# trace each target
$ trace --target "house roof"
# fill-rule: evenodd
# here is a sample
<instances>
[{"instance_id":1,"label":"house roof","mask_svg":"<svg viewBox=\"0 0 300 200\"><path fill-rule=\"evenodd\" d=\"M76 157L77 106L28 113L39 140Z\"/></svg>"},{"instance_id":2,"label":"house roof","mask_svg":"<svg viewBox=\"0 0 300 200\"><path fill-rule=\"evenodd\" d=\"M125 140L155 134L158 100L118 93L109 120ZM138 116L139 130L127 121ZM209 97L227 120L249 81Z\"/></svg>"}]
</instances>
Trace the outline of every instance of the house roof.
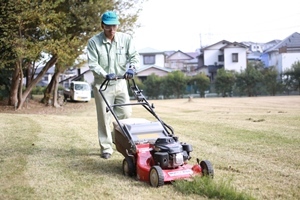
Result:
<instances>
[{"instance_id":1,"label":"house roof","mask_svg":"<svg viewBox=\"0 0 300 200\"><path fill-rule=\"evenodd\" d=\"M220 49L220 50L224 50L224 49L229 47L232 46L238 46L244 48L248 48L248 46L244 44L236 42L231 43L231 42L227 44L221 48Z\"/></svg>"},{"instance_id":2,"label":"house roof","mask_svg":"<svg viewBox=\"0 0 300 200\"><path fill-rule=\"evenodd\" d=\"M226 44L232 43L226 40L222 40L218 42L211 45L207 46L200 50L202 51L208 49L209 49L209 48L221 43Z\"/></svg>"},{"instance_id":3,"label":"house roof","mask_svg":"<svg viewBox=\"0 0 300 200\"><path fill-rule=\"evenodd\" d=\"M266 52L279 51L279 49L283 47L290 48L300 48L300 33L296 32L292 34L283 40L279 43L275 45L266 51Z\"/></svg>"},{"instance_id":4,"label":"house roof","mask_svg":"<svg viewBox=\"0 0 300 200\"><path fill-rule=\"evenodd\" d=\"M172 50L170 51L164 51L164 53L167 57L171 55L175 52L177 51Z\"/></svg>"},{"instance_id":5,"label":"house roof","mask_svg":"<svg viewBox=\"0 0 300 200\"><path fill-rule=\"evenodd\" d=\"M209 72L212 73L218 72L216 71L224 66L221 65L208 65L207 67Z\"/></svg>"},{"instance_id":6,"label":"house roof","mask_svg":"<svg viewBox=\"0 0 300 200\"><path fill-rule=\"evenodd\" d=\"M54 74L55 68L55 66L52 66L52 68L51 66L45 74ZM35 74L39 74L43 69L45 67L38 67L35 72Z\"/></svg>"},{"instance_id":7,"label":"house roof","mask_svg":"<svg viewBox=\"0 0 300 200\"><path fill-rule=\"evenodd\" d=\"M142 68L140 68L137 72L137 77L146 77L152 74L154 74L161 77L164 76L166 76L169 72L173 71L172 70L164 68L157 66L153 65L151 66L146 66Z\"/></svg>"},{"instance_id":8,"label":"house roof","mask_svg":"<svg viewBox=\"0 0 300 200\"><path fill-rule=\"evenodd\" d=\"M261 57L262 53L258 52L252 52L248 54L247 57L248 60L261 60Z\"/></svg>"},{"instance_id":9,"label":"house roof","mask_svg":"<svg viewBox=\"0 0 300 200\"><path fill-rule=\"evenodd\" d=\"M159 53L163 54L164 52L165 51L161 51L153 48L148 47L138 50L139 54L148 54L150 53L161 54Z\"/></svg>"},{"instance_id":10,"label":"house roof","mask_svg":"<svg viewBox=\"0 0 300 200\"><path fill-rule=\"evenodd\" d=\"M221 47L220 50L224 50L224 49L229 47L233 45L234 46L238 46L244 48L248 48L248 46L242 43L236 42L230 42L226 40L222 40L218 42L206 47L200 50L203 52L203 51L208 49L214 46L222 43L223 44L225 45Z\"/></svg>"},{"instance_id":11,"label":"house roof","mask_svg":"<svg viewBox=\"0 0 300 200\"><path fill-rule=\"evenodd\" d=\"M73 81L80 80L82 76L83 76L87 73L91 72L92 74L92 72L90 69L86 71L76 76L77 75L72 76L60 81L59 83L62 83L66 81L72 80Z\"/></svg>"},{"instance_id":12,"label":"house roof","mask_svg":"<svg viewBox=\"0 0 300 200\"><path fill-rule=\"evenodd\" d=\"M145 66L140 68L135 72L138 74L140 72L147 70L151 68L153 68L163 71L167 72L171 72L172 70L165 68L164 68L154 65L150 66Z\"/></svg>"},{"instance_id":13,"label":"house roof","mask_svg":"<svg viewBox=\"0 0 300 200\"><path fill-rule=\"evenodd\" d=\"M198 63L198 59L196 58L188 60L186 60L183 62L186 64L193 64Z\"/></svg>"},{"instance_id":14,"label":"house roof","mask_svg":"<svg viewBox=\"0 0 300 200\"><path fill-rule=\"evenodd\" d=\"M268 42L263 45L269 44L282 42L281 41L283 40L272 40Z\"/></svg>"},{"instance_id":15,"label":"house roof","mask_svg":"<svg viewBox=\"0 0 300 200\"><path fill-rule=\"evenodd\" d=\"M171 70L169 69L165 69L167 68L160 67L156 65L152 65L150 66L144 66L140 68L137 70L136 69L136 73L138 73L146 70L151 68L155 68L159 70L167 72L171 72Z\"/></svg>"},{"instance_id":16,"label":"house roof","mask_svg":"<svg viewBox=\"0 0 300 200\"><path fill-rule=\"evenodd\" d=\"M168 56L168 59L171 59L171 57L177 54L182 54L186 56L185 60L189 60L195 58L187 53L182 52L182 51L179 50L174 52Z\"/></svg>"},{"instance_id":17,"label":"house roof","mask_svg":"<svg viewBox=\"0 0 300 200\"><path fill-rule=\"evenodd\" d=\"M192 57L195 58L197 58L200 54L200 52L188 52L185 54L187 54Z\"/></svg>"}]
</instances>

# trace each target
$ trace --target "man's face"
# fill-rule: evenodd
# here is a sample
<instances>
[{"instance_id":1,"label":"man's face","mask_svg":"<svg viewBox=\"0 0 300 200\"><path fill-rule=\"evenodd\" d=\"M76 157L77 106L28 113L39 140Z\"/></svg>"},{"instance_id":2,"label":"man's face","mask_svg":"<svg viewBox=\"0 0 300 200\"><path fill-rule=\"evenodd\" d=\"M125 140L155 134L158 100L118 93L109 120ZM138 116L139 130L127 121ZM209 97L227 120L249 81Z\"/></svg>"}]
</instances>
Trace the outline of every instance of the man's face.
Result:
<instances>
[{"instance_id":1,"label":"man's face","mask_svg":"<svg viewBox=\"0 0 300 200\"><path fill-rule=\"evenodd\" d=\"M118 26L119 25L107 25L103 23L102 22L102 27L104 31L105 36L110 39L112 39L114 36L117 30Z\"/></svg>"}]
</instances>

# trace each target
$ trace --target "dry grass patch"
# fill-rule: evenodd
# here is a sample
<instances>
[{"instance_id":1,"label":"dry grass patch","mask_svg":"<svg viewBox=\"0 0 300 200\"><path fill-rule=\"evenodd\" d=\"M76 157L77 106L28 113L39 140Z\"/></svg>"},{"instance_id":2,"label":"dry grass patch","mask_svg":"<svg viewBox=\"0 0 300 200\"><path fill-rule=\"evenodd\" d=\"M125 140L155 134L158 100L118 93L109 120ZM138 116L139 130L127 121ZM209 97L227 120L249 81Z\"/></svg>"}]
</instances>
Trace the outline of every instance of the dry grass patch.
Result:
<instances>
[{"instance_id":1,"label":"dry grass patch","mask_svg":"<svg viewBox=\"0 0 300 200\"><path fill-rule=\"evenodd\" d=\"M195 194L184 194L177 191L170 183L160 188L152 188L146 183L141 182L123 176L121 168L123 156L115 151L112 158L108 160L104 160L99 157L99 148L97 140L97 125L94 101L85 104L76 104L68 103L65 108L72 107L71 111L54 110L30 113L31 108L25 109L20 112L0 113L0 146L0 199L137 199L207 199ZM213 98L201 99L195 98L190 102L186 99L149 101L156 106L156 112L165 122L173 127L180 141L189 143L193 145L192 162L197 158L211 160L215 170L215 181L230 180L232 185L237 191L248 193L258 199L300 199L300 164L299 160L300 150L300 97L296 96L286 97L230 98ZM150 116L140 108L134 107L134 117L145 117Z\"/></svg>"}]
</instances>

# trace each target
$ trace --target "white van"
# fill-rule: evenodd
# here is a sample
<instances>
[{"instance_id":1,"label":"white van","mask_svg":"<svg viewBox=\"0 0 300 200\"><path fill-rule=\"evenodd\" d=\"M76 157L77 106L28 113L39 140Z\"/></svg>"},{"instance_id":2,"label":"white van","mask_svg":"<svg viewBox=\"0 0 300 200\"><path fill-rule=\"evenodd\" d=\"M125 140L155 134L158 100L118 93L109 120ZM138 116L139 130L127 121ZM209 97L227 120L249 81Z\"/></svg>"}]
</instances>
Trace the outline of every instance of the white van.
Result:
<instances>
[{"instance_id":1,"label":"white van","mask_svg":"<svg viewBox=\"0 0 300 200\"><path fill-rule=\"evenodd\" d=\"M69 99L73 101L83 101L87 102L91 100L91 89L90 85L86 82L80 81L72 81L69 89L64 88L64 99L65 101Z\"/></svg>"}]
</instances>

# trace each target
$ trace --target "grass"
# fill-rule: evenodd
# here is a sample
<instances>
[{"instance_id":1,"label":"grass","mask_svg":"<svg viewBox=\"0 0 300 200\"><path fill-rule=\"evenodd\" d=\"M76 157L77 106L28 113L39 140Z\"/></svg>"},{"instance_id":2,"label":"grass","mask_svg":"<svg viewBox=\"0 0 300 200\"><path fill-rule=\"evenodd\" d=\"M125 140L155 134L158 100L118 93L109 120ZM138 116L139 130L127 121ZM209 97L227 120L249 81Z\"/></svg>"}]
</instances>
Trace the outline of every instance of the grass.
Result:
<instances>
[{"instance_id":1,"label":"grass","mask_svg":"<svg viewBox=\"0 0 300 200\"><path fill-rule=\"evenodd\" d=\"M83 103L71 112L62 112L58 111L51 114L28 114L31 112L21 112L17 111L13 114L5 113L0 113L0 199L139 199L206 199L210 198L223 199L280 199L300 199L300 100L300 96L289 96L285 97L229 98L213 98L201 99L195 98L189 103L187 99L165 100L150 100L156 107L156 112L165 122L173 127L180 141L190 143L193 147L192 158L189 163L194 163L197 158L209 160L213 165L215 172L214 180L197 179L192 182L183 182L179 181L159 188L151 188L148 183L140 182L122 175L122 155L115 151L111 159L105 161L99 157L99 148L97 140L97 126L94 102ZM133 117L141 117L145 118L149 115L137 107L133 107ZM66 106L73 104L69 102Z\"/></svg>"},{"instance_id":2,"label":"grass","mask_svg":"<svg viewBox=\"0 0 300 200\"><path fill-rule=\"evenodd\" d=\"M253 200L256 198L250 197L252 196L244 192L239 192L231 185L230 180L224 180L217 182L216 182L212 179L209 177L195 177L192 181L188 182L183 181L185 180L181 180L174 182L174 187L183 193L187 194L197 194L201 196L205 196L209 198L210 199L214 199L235 200Z\"/></svg>"}]
</instances>

